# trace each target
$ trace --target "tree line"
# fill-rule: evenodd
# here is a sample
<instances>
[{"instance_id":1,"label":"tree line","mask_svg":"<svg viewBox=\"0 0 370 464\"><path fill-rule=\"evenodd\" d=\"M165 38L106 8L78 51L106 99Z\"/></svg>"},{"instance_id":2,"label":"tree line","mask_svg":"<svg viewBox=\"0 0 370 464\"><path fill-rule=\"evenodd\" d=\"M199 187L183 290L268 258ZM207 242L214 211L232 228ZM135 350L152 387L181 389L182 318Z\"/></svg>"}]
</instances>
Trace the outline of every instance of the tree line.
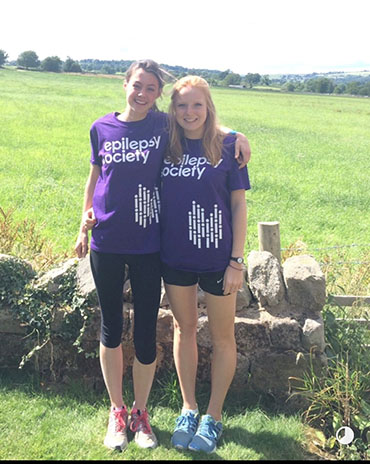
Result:
<instances>
[{"instance_id":1,"label":"tree line","mask_svg":"<svg viewBox=\"0 0 370 464\"><path fill-rule=\"evenodd\" d=\"M370 96L370 76L344 82L343 79L338 79L319 76L312 74L305 78L300 75L288 75L277 78L272 78L268 75L262 75L258 73L248 73L243 76L228 69L224 71L194 68L187 68L180 66L174 66L164 64L160 65L177 79L189 74L195 74L203 77L213 86L233 86L251 89L257 85L268 87L272 85L280 87L282 91L293 92L307 92L327 94L347 94L365 96ZM134 60L108 60L86 59L77 61L69 57L63 62L58 56L50 56L40 61L36 52L29 50L20 54L15 62L8 63L26 69L34 69L51 72L85 72L109 74L124 74ZM4 50L0 50L0 67L7 62L8 56Z\"/></svg>"},{"instance_id":2,"label":"tree line","mask_svg":"<svg viewBox=\"0 0 370 464\"><path fill-rule=\"evenodd\" d=\"M287 82L282 85L282 90L290 92L305 92L327 94L345 94L365 96L370 96L370 76L368 77L364 77L362 81L339 82L329 78L323 77L311 78L304 81L296 81L292 80Z\"/></svg>"},{"instance_id":3,"label":"tree line","mask_svg":"<svg viewBox=\"0 0 370 464\"><path fill-rule=\"evenodd\" d=\"M21 53L18 57L15 63L10 64L16 64L18 67L26 69L39 69L43 71L54 72L82 72L82 69L78 61L76 61L69 57L68 57L64 63L58 56L50 56L45 58L44 60L40 61L38 56L35 52L30 50ZM7 61L8 57L7 53L3 50L0 50L0 67Z\"/></svg>"}]
</instances>

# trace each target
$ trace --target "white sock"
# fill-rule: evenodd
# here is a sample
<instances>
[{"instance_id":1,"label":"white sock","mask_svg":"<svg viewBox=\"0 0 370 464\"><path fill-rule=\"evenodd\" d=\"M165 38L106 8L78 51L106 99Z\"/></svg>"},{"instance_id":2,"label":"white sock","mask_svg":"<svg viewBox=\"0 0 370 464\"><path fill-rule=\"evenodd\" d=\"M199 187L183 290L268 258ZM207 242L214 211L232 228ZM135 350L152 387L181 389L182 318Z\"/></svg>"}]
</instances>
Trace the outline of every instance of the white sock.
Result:
<instances>
[{"instance_id":1,"label":"white sock","mask_svg":"<svg viewBox=\"0 0 370 464\"><path fill-rule=\"evenodd\" d=\"M124 408L124 406L120 407L116 408L118 407L112 407L112 409L119 412L123 410Z\"/></svg>"},{"instance_id":2,"label":"white sock","mask_svg":"<svg viewBox=\"0 0 370 464\"><path fill-rule=\"evenodd\" d=\"M195 410L189 409L187 409L183 407L181 413L181 415L185 415L190 413L194 415L200 414L199 413L199 411L197 407Z\"/></svg>"}]
</instances>

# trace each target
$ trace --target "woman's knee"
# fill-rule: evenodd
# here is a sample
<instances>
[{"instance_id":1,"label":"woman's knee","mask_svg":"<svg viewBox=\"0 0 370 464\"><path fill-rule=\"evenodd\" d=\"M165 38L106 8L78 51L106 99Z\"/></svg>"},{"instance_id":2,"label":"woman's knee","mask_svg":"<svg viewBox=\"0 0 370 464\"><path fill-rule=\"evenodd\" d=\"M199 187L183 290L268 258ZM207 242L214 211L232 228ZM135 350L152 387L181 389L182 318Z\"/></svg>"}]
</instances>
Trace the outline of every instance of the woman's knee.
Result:
<instances>
[{"instance_id":1,"label":"woman's knee","mask_svg":"<svg viewBox=\"0 0 370 464\"><path fill-rule=\"evenodd\" d=\"M231 351L236 349L236 341L234 332L226 332L224 333L211 333L211 338L213 347L219 350L224 351L229 350Z\"/></svg>"},{"instance_id":2,"label":"woman's knee","mask_svg":"<svg viewBox=\"0 0 370 464\"><path fill-rule=\"evenodd\" d=\"M173 320L174 330L179 336L186 337L191 337L196 335L197 331L197 320L189 320L185 321L183 320L179 321L174 318Z\"/></svg>"},{"instance_id":3,"label":"woman's knee","mask_svg":"<svg viewBox=\"0 0 370 464\"><path fill-rule=\"evenodd\" d=\"M103 345L109 348L114 348L118 346L121 342L122 338L123 326L123 320L122 311L117 311L114 313L108 313L102 309L101 314L101 328L100 339Z\"/></svg>"},{"instance_id":4,"label":"woman's knee","mask_svg":"<svg viewBox=\"0 0 370 464\"><path fill-rule=\"evenodd\" d=\"M122 330L117 330L111 331L106 329L102 329L101 332L100 340L103 345L108 348L114 348L118 347L121 343L122 337Z\"/></svg>"},{"instance_id":5,"label":"woman's knee","mask_svg":"<svg viewBox=\"0 0 370 464\"><path fill-rule=\"evenodd\" d=\"M151 364L155 361L156 357L156 342L154 341L150 342L149 344L147 340L139 340L141 341L135 340L137 341L134 340L135 351L135 355L137 359L141 364L145 364L146 365Z\"/></svg>"}]
</instances>

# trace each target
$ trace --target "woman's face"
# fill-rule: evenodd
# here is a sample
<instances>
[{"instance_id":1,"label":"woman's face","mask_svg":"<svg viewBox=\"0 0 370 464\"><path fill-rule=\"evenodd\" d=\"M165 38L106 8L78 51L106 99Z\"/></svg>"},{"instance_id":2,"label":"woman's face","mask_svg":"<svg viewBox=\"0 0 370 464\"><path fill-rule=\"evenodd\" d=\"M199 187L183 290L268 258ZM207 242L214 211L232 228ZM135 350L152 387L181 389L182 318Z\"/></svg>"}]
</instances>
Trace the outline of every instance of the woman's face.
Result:
<instances>
[{"instance_id":1,"label":"woman's face","mask_svg":"<svg viewBox=\"0 0 370 464\"><path fill-rule=\"evenodd\" d=\"M204 130L204 125L207 118L207 107L206 98L203 91L196 87L187 86L180 89L175 98L174 106L175 112L175 117L178 124L184 129L184 133L187 138L196 139L202 138Z\"/></svg>"},{"instance_id":2,"label":"woman's face","mask_svg":"<svg viewBox=\"0 0 370 464\"><path fill-rule=\"evenodd\" d=\"M124 86L126 93L126 99L130 112L137 121L144 118L159 96L160 96L161 92L158 81L154 74L147 72L141 68L137 68L132 74L129 82L125 83Z\"/></svg>"}]
</instances>

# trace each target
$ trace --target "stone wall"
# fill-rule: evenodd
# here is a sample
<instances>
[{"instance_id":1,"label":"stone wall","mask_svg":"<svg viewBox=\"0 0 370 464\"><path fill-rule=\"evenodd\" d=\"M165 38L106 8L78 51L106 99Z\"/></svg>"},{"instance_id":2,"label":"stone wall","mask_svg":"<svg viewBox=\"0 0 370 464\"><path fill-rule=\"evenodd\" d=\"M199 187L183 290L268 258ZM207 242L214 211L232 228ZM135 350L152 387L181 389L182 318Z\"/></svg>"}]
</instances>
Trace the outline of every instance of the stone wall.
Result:
<instances>
[{"instance_id":1,"label":"stone wall","mask_svg":"<svg viewBox=\"0 0 370 464\"><path fill-rule=\"evenodd\" d=\"M238 292L235 331L237 343L237 367L231 390L251 391L272 396L279 402L285 402L295 385L289 378L302 376L312 361L318 373L326 364L324 330L321 311L325 302L325 280L318 263L309 255L294 256L286 260L282 267L272 253L252 251L248 256L248 263L243 291ZM88 297L90 304L87 326L81 341L82 353L74 346L57 335L69 308L60 309L54 316L52 324L53 338L37 354L33 362L40 371L46 375L50 374L56 380L66 381L76 375L84 379L92 385L102 387L102 378L97 354L99 342L100 316L96 294L90 271L89 258L78 260L72 259L41 276L36 276L35 286L52 294L58 291L62 277L66 271L77 264L76 275L79 293ZM22 356L29 351L30 345L25 335L25 328L12 316L10 308L3 305L0 309L0 332L1 338L0 367L18 364ZM157 375L174 368L172 353L172 315L163 289L157 327L158 367ZM211 342L208 328L207 311L203 292L199 289L198 298L199 317L198 326L199 366L198 382L208 382L210 377ZM133 309L130 282L126 280L124 290L124 328L122 340L125 368L131 367L134 354L132 342L133 324Z\"/></svg>"}]
</instances>

